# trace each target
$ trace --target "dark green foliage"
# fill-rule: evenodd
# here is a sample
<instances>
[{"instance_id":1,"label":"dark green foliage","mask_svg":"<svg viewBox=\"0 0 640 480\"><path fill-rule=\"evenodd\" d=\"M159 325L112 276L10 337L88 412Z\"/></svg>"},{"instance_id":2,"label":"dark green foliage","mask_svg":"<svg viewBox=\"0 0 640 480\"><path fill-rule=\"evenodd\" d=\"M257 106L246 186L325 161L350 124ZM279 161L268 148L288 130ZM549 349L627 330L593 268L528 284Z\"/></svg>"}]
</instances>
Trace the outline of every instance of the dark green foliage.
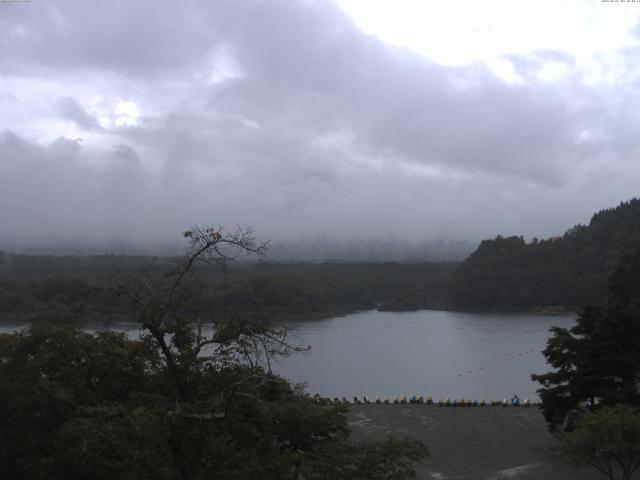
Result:
<instances>
[{"instance_id":1,"label":"dark green foliage","mask_svg":"<svg viewBox=\"0 0 640 480\"><path fill-rule=\"evenodd\" d=\"M105 331L92 336L60 323L38 322L28 331L17 334L0 336L0 423L3 427L0 433L0 464L5 465L9 473L2 478L44 478L51 473L50 457L55 454L61 432L72 419L77 419L81 409L130 403L139 392L153 391L153 377L147 373L159 364L157 353L145 343L128 341L123 335Z\"/></svg>"},{"instance_id":2,"label":"dark green foliage","mask_svg":"<svg viewBox=\"0 0 640 480\"><path fill-rule=\"evenodd\" d=\"M325 451L353 451L360 468L376 467L369 478L412 479L411 462L424 457L422 443L409 441L351 446L345 417L346 407L321 404L270 371L270 359L304 349L291 343L285 327L272 327L263 315L237 314L215 324L214 331L206 335L202 332L197 299L202 286L193 267L198 263L224 264L243 252L262 254L264 245L256 243L249 229L226 234L222 229L194 227L183 234L191 244L186 256L177 259L169 271L147 268L133 276L115 277L112 286L102 289L103 300L111 297L110 306L124 300L126 309L139 321L144 333L138 341L114 332L87 333L62 320L36 322L26 331L0 337L0 479L109 479L142 480L259 479L308 478L331 467L344 470L353 464L352 456L326 457Z\"/></svg>"},{"instance_id":3,"label":"dark green foliage","mask_svg":"<svg viewBox=\"0 0 640 480\"><path fill-rule=\"evenodd\" d=\"M262 262L237 265L227 273L196 267L202 287L196 295L191 286L182 287L184 295L192 294L192 302L198 301L200 310L213 319L232 313L258 312L286 318L293 317L325 317L338 314L381 307L386 310L402 310L444 306L447 294L446 289L455 264L420 263L416 264L385 263L371 264L326 263L322 264L283 264ZM131 306L121 302L113 309L110 297L95 292L86 297L91 288L109 283L117 270L122 276L132 277L151 263L158 269L170 267L172 259L165 258L108 256L78 257L35 257L7 254L4 269L0 264L0 316L13 319L19 316L30 318L53 311L72 315L83 305L83 313L100 318L108 311L113 315L131 313Z\"/></svg>"},{"instance_id":4,"label":"dark green foliage","mask_svg":"<svg viewBox=\"0 0 640 480\"><path fill-rule=\"evenodd\" d=\"M560 237L526 243L522 237L500 237L483 241L478 248L454 273L451 285L451 301L456 307L473 308L490 308L505 307L526 308L555 305L574 307L601 302L605 297L607 279L623 255L633 252L640 244L640 199L633 199L613 209L598 212L592 218L588 226L577 225Z\"/></svg>"},{"instance_id":5,"label":"dark green foliage","mask_svg":"<svg viewBox=\"0 0 640 480\"><path fill-rule=\"evenodd\" d=\"M592 467L611 480L630 480L640 466L640 410L622 406L606 407L596 412L587 412L581 415L572 431L559 433L556 436L560 443L558 450L560 464L571 469L576 469L586 466Z\"/></svg>"},{"instance_id":6,"label":"dark green foliage","mask_svg":"<svg viewBox=\"0 0 640 480\"><path fill-rule=\"evenodd\" d=\"M638 387L640 379L640 290L640 248L631 256L625 256L611 278L606 303L603 307L590 306L585 308L580 315L575 326L569 329L555 327L543 353L555 371L541 375L532 375L533 379L541 383L542 388L538 391L542 400L545 417L552 430L565 425L571 427L572 416L584 405L594 409L601 405L614 405L620 403L640 406L640 393Z\"/></svg>"},{"instance_id":7,"label":"dark green foliage","mask_svg":"<svg viewBox=\"0 0 640 480\"><path fill-rule=\"evenodd\" d=\"M321 406L300 390L259 367L221 361L225 353L203 359L180 373L190 388L178 390L178 384L157 350L147 341L129 340L122 334L107 332L88 334L61 323L38 322L29 331L0 337L0 476L13 479L191 479L210 478L243 479L247 478L266 479L296 478L304 472L305 478L347 478L354 466L362 472L348 478L413 478L412 462L423 458L425 450L421 443L409 441L351 445L348 441L344 406ZM320 476L329 471L344 472L342 476ZM232 343L229 331L224 335L228 344ZM245 329L236 339L250 333Z\"/></svg>"}]
</instances>

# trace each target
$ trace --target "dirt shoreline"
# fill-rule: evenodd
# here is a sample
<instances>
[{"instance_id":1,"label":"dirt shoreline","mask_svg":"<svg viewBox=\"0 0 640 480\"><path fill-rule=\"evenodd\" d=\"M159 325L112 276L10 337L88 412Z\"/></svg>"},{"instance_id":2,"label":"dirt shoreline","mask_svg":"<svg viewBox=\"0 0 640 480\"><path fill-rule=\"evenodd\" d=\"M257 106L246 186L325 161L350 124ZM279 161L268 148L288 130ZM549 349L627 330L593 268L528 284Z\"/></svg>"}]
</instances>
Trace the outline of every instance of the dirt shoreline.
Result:
<instances>
[{"instance_id":1,"label":"dirt shoreline","mask_svg":"<svg viewBox=\"0 0 640 480\"><path fill-rule=\"evenodd\" d=\"M430 449L431 457L417 467L418 479L441 480L500 480L504 479L529 480L597 480L603 478L599 473L587 469L575 472L569 472L557 469L548 450L554 445L554 439L547 431L543 416L538 407L440 407L433 405L408 404L390 405L352 405L348 418L354 440L378 440L390 435L399 438L406 436L423 440Z\"/></svg>"}]
</instances>

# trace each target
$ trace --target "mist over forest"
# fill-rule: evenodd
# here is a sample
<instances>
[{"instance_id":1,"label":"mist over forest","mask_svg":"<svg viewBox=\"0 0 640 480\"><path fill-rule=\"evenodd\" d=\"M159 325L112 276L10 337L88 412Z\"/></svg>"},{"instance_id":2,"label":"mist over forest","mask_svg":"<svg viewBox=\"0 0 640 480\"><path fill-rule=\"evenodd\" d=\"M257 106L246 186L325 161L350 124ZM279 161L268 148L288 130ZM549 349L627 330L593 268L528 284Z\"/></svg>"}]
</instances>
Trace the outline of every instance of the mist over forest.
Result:
<instances>
[{"instance_id":1,"label":"mist over forest","mask_svg":"<svg viewBox=\"0 0 640 480\"><path fill-rule=\"evenodd\" d=\"M476 247L475 243L467 241L436 240L420 242L413 242L394 240L368 239L356 239L348 241L333 241L326 239L318 238L313 240L281 241L270 241L266 258L261 261L286 262L420 262L428 261L459 262L468 256ZM0 243L0 251L22 255L136 255L161 256L173 256L183 253L185 242L137 244L125 239L115 239L110 241L92 242L81 240L70 240L50 239L46 241L37 238L22 242L8 242ZM258 260L250 257L239 260L251 262Z\"/></svg>"}]
</instances>

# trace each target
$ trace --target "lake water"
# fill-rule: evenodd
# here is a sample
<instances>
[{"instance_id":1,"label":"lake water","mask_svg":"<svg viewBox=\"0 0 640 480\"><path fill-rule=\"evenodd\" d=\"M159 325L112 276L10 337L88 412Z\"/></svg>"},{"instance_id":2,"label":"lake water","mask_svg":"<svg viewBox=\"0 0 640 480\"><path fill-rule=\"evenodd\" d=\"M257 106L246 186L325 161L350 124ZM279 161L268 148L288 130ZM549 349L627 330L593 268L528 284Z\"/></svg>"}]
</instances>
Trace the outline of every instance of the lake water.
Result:
<instances>
[{"instance_id":1,"label":"lake water","mask_svg":"<svg viewBox=\"0 0 640 480\"><path fill-rule=\"evenodd\" d=\"M554 325L568 327L574 324L576 315L556 316L539 316L522 314L468 313L424 310L415 312L386 312L370 311L319 321L295 322L298 333L304 341L312 346L311 354L287 360L276 368L280 373L294 381L308 381L308 391L326 396L361 396L430 395L436 398L504 398L517 394L522 398L537 398L535 391L539 385L530 380L531 373L544 373L550 369L541 353L550 335L549 328Z\"/></svg>"},{"instance_id":2,"label":"lake water","mask_svg":"<svg viewBox=\"0 0 640 480\"><path fill-rule=\"evenodd\" d=\"M335 318L290 323L302 343L311 345L311 352L280 360L273 369L294 382L307 381L309 392L329 396L362 396L430 395L436 398L505 398L516 394L523 398L535 399L537 384L530 380L531 373L544 373L550 369L541 353L549 336L549 328L554 325L568 327L574 324L576 315L556 316L539 316L522 314L468 313L424 310L415 312L389 312L367 311ZM127 331L130 337L137 337L136 323L113 325L115 329ZM25 324L0 324L0 332L14 331Z\"/></svg>"}]
</instances>

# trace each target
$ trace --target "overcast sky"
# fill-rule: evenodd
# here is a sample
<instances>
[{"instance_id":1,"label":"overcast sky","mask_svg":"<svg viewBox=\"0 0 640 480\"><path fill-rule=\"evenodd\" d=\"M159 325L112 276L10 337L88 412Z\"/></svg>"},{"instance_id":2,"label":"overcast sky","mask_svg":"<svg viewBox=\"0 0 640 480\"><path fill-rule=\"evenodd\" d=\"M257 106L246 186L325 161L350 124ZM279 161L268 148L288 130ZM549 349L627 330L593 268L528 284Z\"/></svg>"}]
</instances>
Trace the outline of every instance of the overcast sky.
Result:
<instances>
[{"instance_id":1,"label":"overcast sky","mask_svg":"<svg viewBox=\"0 0 640 480\"><path fill-rule=\"evenodd\" d=\"M252 225L260 237L278 240L380 238L419 241L437 238L478 240L502 233L544 237L560 234L575 223L588 221L592 212L640 194L640 3L611 3L599 1L484 1L427 2L423 0L261 1L32 0L26 3L0 3L0 239L33 242L39 239L129 239L140 243L169 242L191 224Z\"/></svg>"}]
</instances>

